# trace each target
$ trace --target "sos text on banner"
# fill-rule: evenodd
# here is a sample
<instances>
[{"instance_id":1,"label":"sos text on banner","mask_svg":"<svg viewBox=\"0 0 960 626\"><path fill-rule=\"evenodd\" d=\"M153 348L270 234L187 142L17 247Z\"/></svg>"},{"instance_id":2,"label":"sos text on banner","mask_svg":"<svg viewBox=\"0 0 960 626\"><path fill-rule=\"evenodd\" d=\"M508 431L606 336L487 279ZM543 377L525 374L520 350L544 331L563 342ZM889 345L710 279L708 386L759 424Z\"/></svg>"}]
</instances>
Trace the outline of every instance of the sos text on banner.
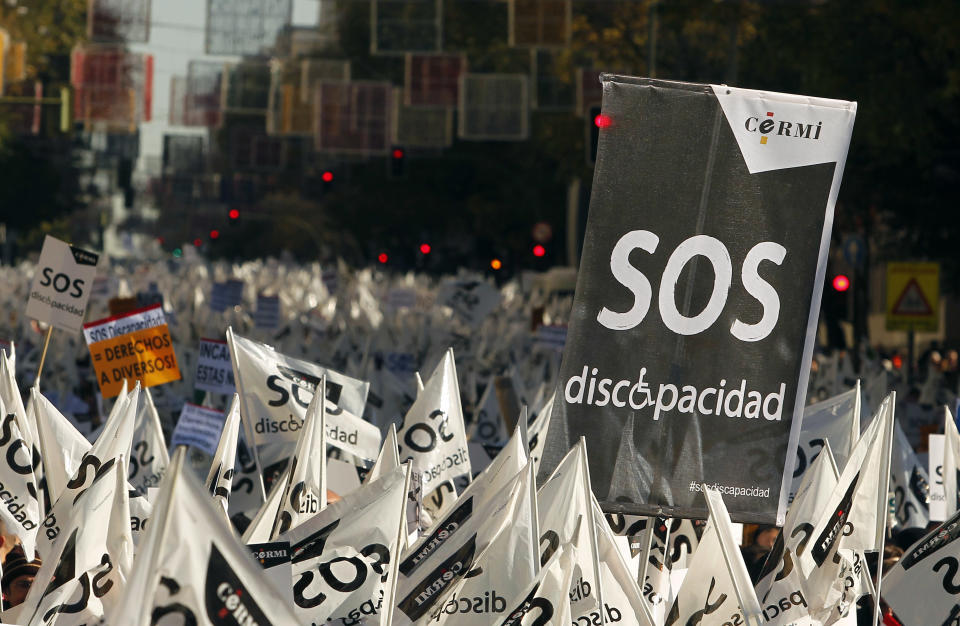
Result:
<instances>
[{"instance_id":1,"label":"sos text on banner","mask_svg":"<svg viewBox=\"0 0 960 626\"><path fill-rule=\"evenodd\" d=\"M559 382L557 401L540 475L550 472L579 436L586 436L594 492L606 512L703 518L707 512L698 485L705 483L729 495L729 513L734 522L782 523L787 504L816 329L834 209L856 110L856 103L726 87L603 75L603 114L610 121L602 129L584 245ZM621 441L632 422L631 441Z\"/></svg>"},{"instance_id":2,"label":"sos text on banner","mask_svg":"<svg viewBox=\"0 0 960 626\"><path fill-rule=\"evenodd\" d=\"M99 257L95 253L80 249L48 235L46 235L31 288L26 311L27 316L72 332L81 331L86 305L90 295Z\"/></svg>"},{"instance_id":3,"label":"sos text on banner","mask_svg":"<svg viewBox=\"0 0 960 626\"><path fill-rule=\"evenodd\" d=\"M121 315L109 317L86 324L83 328L84 336L92 357L92 361L102 395L106 398L116 396L121 390L124 380L140 382L145 388L181 379L172 343L161 305L157 304Z\"/></svg>"}]
</instances>

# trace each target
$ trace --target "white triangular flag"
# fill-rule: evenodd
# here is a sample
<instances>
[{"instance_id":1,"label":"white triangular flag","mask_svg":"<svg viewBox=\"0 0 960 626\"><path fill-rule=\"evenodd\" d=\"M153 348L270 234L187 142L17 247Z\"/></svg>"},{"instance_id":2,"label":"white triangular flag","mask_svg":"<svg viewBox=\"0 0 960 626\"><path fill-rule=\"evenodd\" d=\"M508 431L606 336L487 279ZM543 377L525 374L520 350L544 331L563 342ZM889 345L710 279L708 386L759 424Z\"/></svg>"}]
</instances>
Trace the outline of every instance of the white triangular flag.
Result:
<instances>
[{"instance_id":1,"label":"white triangular flag","mask_svg":"<svg viewBox=\"0 0 960 626\"><path fill-rule=\"evenodd\" d=\"M572 544L567 548L573 551L577 569L574 578L578 582L577 593L571 593L571 603L575 603L578 614L600 607L601 591L599 575L596 523L593 517L585 441L581 438L557 467L549 479L539 488L537 496L540 544L545 545L541 560L542 564L546 562L557 547L564 544Z\"/></svg>"},{"instance_id":2,"label":"white triangular flag","mask_svg":"<svg viewBox=\"0 0 960 626\"><path fill-rule=\"evenodd\" d=\"M238 396L234 394L227 412L220 438L205 483L205 487L217 504L222 507L225 516L229 517L229 503L234 474L240 423L240 418Z\"/></svg>"},{"instance_id":3,"label":"white triangular flag","mask_svg":"<svg viewBox=\"0 0 960 626\"><path fill-rule=\"evenodd\" d=\"M67 483L78 469L82 458L91 449L91 444L59 411L55 406L40 393L38 387L34 385L31 389L30 408L34 412L45 473L48 497L51 503L55 502L66 488Z\"/></svg>"},{"instance_id":4,"label":"white triangular flag","mask_svg":"<svg viewBox=\"0 0 960 626\"><path fill-rule=\"evenodd\" d=\"M488 444L502 444L510 437L505 420L501 416L496 394L494 381L492 377L477 405L472 421L467 432L467 438L471 443Z\"/></svg>"},{"instance_id":5,"label":"white triangular flag","mask_svg":"<svg viewBox=\"0 0 960 626\"><path fill-rule=\"evenodd\" d=\"M960 569L960 513L956 513L909 548L892 569L885 575L883 596L901 622L910 626L919 625L953 625L960 617L960 604L957 600L957 595L960 591L957 574Z\"/></svg>"},{"instance_id":6,"label":"white triangular flag","mask_svg":"<svg viewBox=\"0 0 960 626\"><path fill-rule=\"evenodd\" d=\"M929 479L926 468L920 463L899 423L895 421L893 445L891 460L891 474L889 490L894 493L894 516L900 529L915 527L926 528L929 522Z\"/></svg>"},{"instance_id":7,"label":"white triangular flag","mask_svg":"<svg viewBox=\"0 0 960 626\"><path fill-rule=\"evenodd\" d=\"M128 454L130 449L140 387L139 381L130 393L121 392L114 407L111 411L100 435L82 459L79 467L43 520L44 532L37 535L37 549L42 555L48 553L54 542L74 513L73 508L78 495L89 486L98 474L109 469L111 463Z\"/></svg>"},{"instance_id":8,"label":"white triangular flag","mask_svg":"<svg viewBox=\"0 0 960 626\"><path fill-rule=\"evenodd\" d=\"M242 535L243 544L268 543L271 539L276 519L282 506L282 501L289 479L289 466L274 482L271 491Z\"/></svg>"},{"instance_id":9,"label":"white triangular flag","mask_svg":"<svg viewBox=\"0 0 960 626\"><path fill-rule=\"evenodd\" d=\"M551 559L546 563L538 576L522 591L506 601L505 620L494 622L500 626L521 626L525 624L536 624L544 626L569 626L572 622L569 595L576 579L575 572L576 566L575 555L569 544L559 547ZM449 621L452 625L458 623L452 616ZM449 614L445 604L444 609L444 616Z\"/></svg>"},{"instance_id":10,"label":"white triangular flag","mask_svg":"<svg viewBox=\"0 0 960 626\"><path fill-rule=\"evenodd\" d=\"M859 382L853 389L804 408L802 426L797 449L797 463L794 470L790 496L787 502L792 502L803 476L827 441L830 443L838 467L841 471L860 436L860 387Z\"/></svg>"},{"instance_id":11,"label":"white triangular flag","mask_svg":"<svg viewBox=\"0 0 960 626\"><path fill-rule=\"evenodd\" d=\"M289 531L318 513L326 506L326 462L325 397L323 393L317 393L312 399L305 415L302 428L287 471L288 479L273 528L273 537ZM324 389L326 379L322 376L319 389Z\"/></svg>"},{"instance_id":12,"label":"white triangular flag","mask_svg":"<svg viewBox=\"0 0 960 626\"><path fill-rule=\"evenodd\" d=\"M447 350L404 419L403 425L397 432L401 461L412 460L414 474L419 477L426 498L442 484L464 477L468 482L470 477L470 464L457 377L452 350ZM449 509L444 508L428 511L435 519ZM447 505L453 504L448 498Z\"/></svg>"},{"instance_id":13,"label":"white triangular flag","mask_svg":"<svg viewBox=\"0 0 960 626\"><path fill-rule=\"evenodd\" d=\"M294 577L293 592L295 608L300 623L331 624L346 626L351 624L390 625L393 591L397 577L396 569L405 522L403 508L409 481L408 467L397 467L327 507L279 538L290 542Z\"/></svg>"},{"instance_id":14,"label":"white triangular flag","mask_svg":"<svg viewBox=\"0 0 960 626\"><path fill-rule=\"evenodd\" d=\"M131 570L134 549L129 520L128 487L125 478L126 464L122 458L109 461L109 467L100 472L89 487L78 496L72 517L62 529L51 550L43 555L44 561L20 610L20 618L23 623L37 626L51 624L62 626L91 623L99 618L109 617L112 610L118 605Z\"/></svg>"},{"instance_id":15,"label":"white triangular flag","mask_svg":"<svg viewBox=\"0 0 960 626\"><path fill-rule=\"evenodd\" d=\"M109 623L138 626L160 623L164 617L202 626L218 626L222 624L251 624L279 626L299 623L289 607L276 599L280 593L266 582L263 571L223 523L220 512L200 485L183 467L186 447L179 447L161 484L153 519L146 536L138 549L130 579L120 605L112 614Z\"/></svg>"},{"instance_id":16,"label":"white triangular flag","mask_svg":"<svg viewBox=\"0 0 960 626\"><path fill-rule=\"evenodd\" d=\"M400 467L400 462L398 449L396 428L394 424L390 424L382 445L380 453L373 466L362 483L367 484L377 479L386 473Z\"/></svg>"},{"instance_id":17,"label":"white triangular flag","mask_svg":"<svg viewBox=\"0 0 960 626\"><path fill-rule=\"evenodd\" d=\"M129 460L130 467L128 481L132 487L140 493L145 495L148 489L158 485L169 462L168 452L159 417L148 388L143 388L140 393L139 407L136 416Z\"/></svg>"},{"instance_id":18,"label":"white triangular flag","mask_svg":"<svg viewBox=\"0 0 960 626\"><path fill-rule=\"evenodd\" d=\"M544 446L548 436L554 404L555 394L550 396L538 410L531 413L526 424L526 439L528 443L529 450L529 454L537 472L539 472L540 464Z\"/></svg>"},{"instance_id":19,"label":"white triangular flag","mask_svg":"<svg viewBox=\"0 0 960 626\"><path fill-rule=\"evenodd\" d=\"M0 519L6 528L6 532L15 535L21 540L26 556L32 560L36 545L41 518L41 509L39 498L38 480L34 473L31 450L21 431L15 413L7 411L4 402L0 399L0 414L2 421L0 428L0 473L0 482L6 495L0 508Z\"/></svg>"},{"instance_id":20,"label":"white triangular flag","mask_svg":"<svg viewBox=\"0 0 960 626\"><path fill-rule=\"evenodd\" d=\"M800 567L805 576L810 576L814 569L824 564L842 538L844 548L864 552L882 550L886 525L887 498L893 437L895 394L891 393L882 402L879 410L856 445L836 485L810 534L810 548L798 555Z\"/></svg>"}]
</instances>

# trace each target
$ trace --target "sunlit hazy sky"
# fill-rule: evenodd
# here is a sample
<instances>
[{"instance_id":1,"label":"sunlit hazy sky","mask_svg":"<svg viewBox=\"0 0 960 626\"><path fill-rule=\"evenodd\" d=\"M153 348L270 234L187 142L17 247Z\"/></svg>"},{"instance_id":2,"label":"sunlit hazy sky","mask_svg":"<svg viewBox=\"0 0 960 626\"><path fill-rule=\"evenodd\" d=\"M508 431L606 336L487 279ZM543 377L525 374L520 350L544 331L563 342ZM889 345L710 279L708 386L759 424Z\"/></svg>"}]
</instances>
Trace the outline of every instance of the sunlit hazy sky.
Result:
<instances>
[{"instance_id":1,"label":"sunlit hazy sky","mask_svg":"<svg viewBox=\"0 0 960 626\"><path fill-rule=\"evenodd\" d=\"M206 2L195 0L153 0L152 7L150 41L145 44L131 45L132 50L154 54L154 84L152 121L141 125L141 156L159 158L162 154L163 134L172 130L168 123L170 87L170 78L175 75L186 75L188 62L195 59L227 61L234 60L234 57L204 55L204 33L206 17ZM319 7L318 0L293 0L293 24L298 25L316 25ZM176 127L176 132L206 135L205 129Z\"/></svg>"}]
</instances>

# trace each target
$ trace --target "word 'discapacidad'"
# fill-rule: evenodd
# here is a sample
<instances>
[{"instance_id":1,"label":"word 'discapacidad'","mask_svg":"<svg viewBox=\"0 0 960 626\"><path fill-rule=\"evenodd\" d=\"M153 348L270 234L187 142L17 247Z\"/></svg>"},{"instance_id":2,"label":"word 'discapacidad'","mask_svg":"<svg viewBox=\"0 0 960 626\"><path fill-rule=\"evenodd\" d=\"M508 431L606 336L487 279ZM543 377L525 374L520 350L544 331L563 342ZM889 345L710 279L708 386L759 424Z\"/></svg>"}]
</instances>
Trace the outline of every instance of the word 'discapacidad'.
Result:
<instances>
[{"instance_id":1,"label":"word 'discapacidad'","mask_svg":"<svg viewBox=\"0 0 960 626\"><path fill-rule=\"evenodd\" d=\"M181 379L168 328L163 313L162 307L158 304L121 315L113 316L84 325L84 336L90 350L93 364L102 395L106 398L117 396L125 379L132 383L139 380L145 388Z\"/></svg>"}]
</instances>

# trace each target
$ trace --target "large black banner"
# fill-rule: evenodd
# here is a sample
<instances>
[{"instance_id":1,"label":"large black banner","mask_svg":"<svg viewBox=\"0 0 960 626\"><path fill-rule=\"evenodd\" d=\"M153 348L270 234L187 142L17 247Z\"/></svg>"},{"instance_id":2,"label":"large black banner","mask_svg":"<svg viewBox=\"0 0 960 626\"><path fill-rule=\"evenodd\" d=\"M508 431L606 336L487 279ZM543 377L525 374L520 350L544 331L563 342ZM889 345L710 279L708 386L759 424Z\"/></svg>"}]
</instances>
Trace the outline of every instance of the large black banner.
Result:
<instances>
[{"instance_id":1,"label":"large black banner","mask_svg":"<svg viewBox=\"0 0 960 626\"><path fill-rule=\"evenodd\" d=\"M720 488L733 521L782 523L795 455L802 408L812 354L834 207L856 109L855 103L703 85L604 75L600 140L586 234L553 418L541 473L550 472L580 435L586 436L594 492L606 512L701 518L707 513L700 482Z\"/></svg>"}]
</instances>

